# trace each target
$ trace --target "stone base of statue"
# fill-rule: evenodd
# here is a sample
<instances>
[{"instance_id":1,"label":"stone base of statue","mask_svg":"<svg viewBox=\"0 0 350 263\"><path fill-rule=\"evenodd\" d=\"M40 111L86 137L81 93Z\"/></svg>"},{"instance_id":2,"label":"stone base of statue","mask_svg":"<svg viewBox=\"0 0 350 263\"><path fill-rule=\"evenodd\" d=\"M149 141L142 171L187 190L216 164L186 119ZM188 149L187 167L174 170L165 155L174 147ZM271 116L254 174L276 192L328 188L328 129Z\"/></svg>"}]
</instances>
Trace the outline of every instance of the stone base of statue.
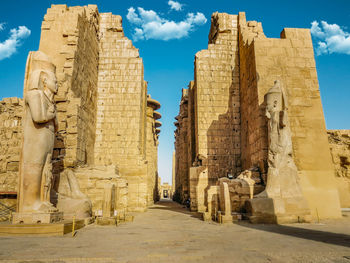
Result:
<instances>
[{"instance_id":1,"label":"stone base of statue","mask_svg":"<svg viewBox=\"0 0 350 263\"><path fill-rule=\"evenodd\" d=\"M229 215L225 215L223 214L219 211L218 213L217 211L217 222L221 224L233 223L238 221L242 219L242 215L239 213L233 212Z\"/></svg>"},{"instance_id":2,"label":"stone base of statue","mask_svg":"<svg viewBox=\"0 0 350 263\"><path fill-rule=\"evenodd\" d=\"M63 212L17 212L12 214L12 223L15 224L46 224L58 222L63 220Z\"/></svg>"},{"instance_id":3,"label":"stone base of statue","mask_svg":"<svg viewBox=\"0 0 350 263\"><path fill-rule=\"evenodd\" d=\"M300 197L286 198L275 197L273 198L256 198L247 200L245 206L247 210L249 220L252 223L279 224L311 222L311 216L310 211L306 202L304 198Z\"/></svg>"},{"instance_id":4,"label":"stone base of statue","mask_svg":"<svg viewBox=\"0 0 350 263\"><path fill-rule=\"evenodd\" d=\"M0 223L0 236L62 236L73 231L73 227L75 231L82 228L87 224L82 220L75 220L73 225L73 220L65 220L61 221L47 224L46 223L36 224L38 223L32 224L18 224Z\"/></svg>"}]
</instances>

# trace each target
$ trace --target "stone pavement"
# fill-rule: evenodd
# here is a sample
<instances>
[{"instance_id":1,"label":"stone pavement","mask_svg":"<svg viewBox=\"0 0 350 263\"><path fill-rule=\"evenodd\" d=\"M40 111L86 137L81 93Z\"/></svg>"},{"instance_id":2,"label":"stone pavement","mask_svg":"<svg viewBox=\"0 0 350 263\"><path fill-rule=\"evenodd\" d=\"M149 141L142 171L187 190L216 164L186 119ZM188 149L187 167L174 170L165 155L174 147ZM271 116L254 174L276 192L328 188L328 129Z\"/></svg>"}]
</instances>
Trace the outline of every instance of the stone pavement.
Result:
<instances>
[{"instance_id":1,"label":"stone pavement","mask_svg":"<svg viewBox=\"0 0 350 263\"><path fill-rule=\"evenodd\" d=\"M110 226L98 226L92 225L80 230L73 239L70 234L63 237L0 237L0 263L6 262L37 263L49 262L54 263L111 262L232 262L318 262L350 263L350 217L345 217L340 220L323 222L319 224L273 225L254 225L246 223L223 225L201 221L195 213L191 213L181 206L173 202L163 200L152 207L145 213L136 214L134 222L120 225L116 227Z\"/></svg>"}]
</instances>

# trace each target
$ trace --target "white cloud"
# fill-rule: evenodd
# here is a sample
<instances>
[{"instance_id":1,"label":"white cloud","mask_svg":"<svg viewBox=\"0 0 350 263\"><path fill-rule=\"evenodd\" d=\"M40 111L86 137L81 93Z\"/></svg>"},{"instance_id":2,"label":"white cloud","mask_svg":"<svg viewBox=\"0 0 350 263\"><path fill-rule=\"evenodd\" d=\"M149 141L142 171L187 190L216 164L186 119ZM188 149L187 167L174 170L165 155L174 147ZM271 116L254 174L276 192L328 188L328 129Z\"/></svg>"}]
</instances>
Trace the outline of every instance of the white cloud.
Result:
<instances>
[{"instance_id":1,"label":"white cloud","mask_svg":"<svg viewBox=\"0 0 350 263\"><path fill-rule=\"evenodd\" d=\"M4 30L5 26L5 25L4 21L3 23L0 23L0 31Z\"/></svg>"},{"instance_id":2,"label":"white cloud","mask_svg":"<svg viewBox=\"0 0 350 263\"><path fill-rule=\"evenodd\" d=\"M185 19L189 22L188 23L192 24L201 25L205 24L207 21L207 20L203 14L203 13L196 12L198 13L195 15L192 13L187 14L187 19Z\"/></svg>"},{"instance_id":3,"label":"white cloud","mask_svg":"<svg viewBox=\"0 0 350 263\"><path fill-rule=\"evenodd\" d=\"M182 4L176 1L169 0L168 2L168 6L169 5L171 9L178 11L181 11L182 9Z\"/></svg>"},{"instance_id":4,"label":"white cloud","mask_svg":"<svg viewBox=\"0 0 350 263\"><path fill-rule=\"evenodd\" d=\"M317 40L316 55L328 54L337 53L346 54L350 55L350 34L342 29L339 25L335 24L329 24L325 21L321 21L321 25L316 21L311 22L311 33L313 37Z\"/></svg>"},{"instance_id":5,"label":"white cloud","mask_svg":"<svg viewBox=\"0 0 350 263\"><path fill-rule=\"evenodd\" d=\"M127 17L128 21L136 26L133 35L133 39L134 41L151 39L162 40L166 41L172 39L179 39L185 37L189 35L190 31L194 30L195 26L199 26L204 24L208 21L203 14L198 12L195 14L191 13L187 14L187 16L185 20L179 22L168 20L159 16L155 11L151 10L146 10L140 7L137 8L138 14L133 7L129 7Z\"/></svg>"},{"instance_id":6,"label":"white cloud","mask_svg":"<svg viewBox=\"0 0 350 263\"><path fill-rule=\"evenodd\" d=\"M132 23L137 24L141 24L142 22L142 21L135 12L135 9L132 7L131 6L128 10L127 19Z\"/></svg>"},{"instance_id":7,"label":"white cloud","mask_svg":"<svg viewBox=\"0 0 350 263\"><path fill-rule=\"evenodd\" d=\"M10 37L6 40L2 42L0 42L0 60L2 60L6 58L8 58L15 53L18 47L22 44L21 41L22 40L30 36L31 32L27 27L23 26L19 26L17 30L16 28L10 30Z\"/></svg>"},{"instance_id":8,"label":"white cloud","mask_svg":"<svg viewBox=\"0 0 350 263\"><path fill-rule=\"evenodd\" d=\"M152 10L144 10L143 8L139 7L138 8L138 9L141 19L143 23L156 22L161 22L166 20L160 18L156 12Z\"/></svg>"},{"instance_id":9,"label":"white cloud","mask_svg":"<svg viewBox=\"0 0 350 263\"><path fill-rule=\"evenodd\" d=\"M135 41L142 40L144 39L144 33L142 29L140 28L135 28L135 33L134 31L133 37Z\"/></svg>"}]
</instances>

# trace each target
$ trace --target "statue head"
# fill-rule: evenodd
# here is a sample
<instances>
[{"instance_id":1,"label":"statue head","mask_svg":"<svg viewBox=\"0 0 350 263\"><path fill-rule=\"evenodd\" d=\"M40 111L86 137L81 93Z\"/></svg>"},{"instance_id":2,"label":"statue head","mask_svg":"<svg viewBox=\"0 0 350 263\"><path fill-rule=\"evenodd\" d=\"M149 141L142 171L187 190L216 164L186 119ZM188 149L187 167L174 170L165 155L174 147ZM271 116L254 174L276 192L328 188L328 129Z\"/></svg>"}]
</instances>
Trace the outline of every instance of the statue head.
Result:
<instances>
[{"instance_id":1,"label":"statue head","mask_svg":"<svg viewBox=\"0 0 350 263\"><path fill-rule=\"evenodd\" d=\"M56 69L55 65L51 61L49 57L44 53L40 51L30 52L28 60L29 62L27 66L29 71L29 85L28 90L37 89L45 91L48 91L54 94L58 93L57 92L57 82L55 73Z\"/></svg>"},{"instance_id":2,"label":"statue head","mask_svg":"<svg viewBox=\"0 0 350 263\"><path fill-rule=\"evenodd\" d=\"M57 92L57 82L56 77L54 73L49 71L40 71L39 82L40 89L41 89L45 91L49 91L54 94L58 93Z\"/></svg>"},{"instance_id":3,"label":"statue head","mask_svg":"<svg viewBox=\"0 0 350 263\"><path fill-rule=\"evenodd\" d=\"M281 86L280 88L280 83L277 79L274 83L274 86L269 90L265 96L266 106L266 111L271 112L277 111L281 111L283 106L282 93Z\"/></svg>"}]
</instances>

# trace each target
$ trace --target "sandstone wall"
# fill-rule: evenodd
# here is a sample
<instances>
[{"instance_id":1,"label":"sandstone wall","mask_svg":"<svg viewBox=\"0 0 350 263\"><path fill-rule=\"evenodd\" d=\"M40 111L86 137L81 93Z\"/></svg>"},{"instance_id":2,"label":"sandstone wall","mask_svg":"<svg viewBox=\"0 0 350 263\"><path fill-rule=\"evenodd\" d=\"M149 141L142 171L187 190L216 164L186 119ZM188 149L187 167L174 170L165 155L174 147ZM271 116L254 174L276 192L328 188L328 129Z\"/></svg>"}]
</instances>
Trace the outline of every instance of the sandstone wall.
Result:
<instances>
[{"instance_id":1,"label":"sandstone wall","mask_svg":"<svg viewBox=\"0 0 350 263\"><path fill-rule=\"evenodd\" d=\"M257 85L259 76L256 70L256 62L254 46L251 40L258 38L265 38L261 24L255 21L251 21L243 25L239 25L240 31L239 51L240 55L240 80L241 122L242 133L241 131L242 167L243 171L257 165L265 176L265 182L266 184L267 162L267 126L264 118L265 114L265 108L258 103L258 94ZM240 19L242 16L240 13Z\"/></svg>"},{"instance_id":2,"label":"sandstone wall","mask_svg":"<svg viewBox=\"0 0 350 263\"><path fill-rule=\"evenodd\" d=\"M103 203L104 194L106 185L114 185L115 187L114 201L115 209L119 213L123 213L128 211L128 185L126 179L121 176L116 166L110 165L112 166L103 166L85 167L81 167L74 169L74 173L79 182L80 187L83 191L83 193L87 195L92 202L92 209L96 215L102 215Z\"/></svg>"},{"instance_id":3,"label":"sandstone wall","mask_svg":"<svg viewBox=\"0 0 350 263\"><path fill-rule=\"evenodd\" d=\"M176 180L175 167L176 158L176 154L175 151L173 151L172 158L172 192L175 193L176 189L176 182L175 184Z\"/></svg>"},{"instance_id":4,"label":"sandstone wall","mask_svg":"<svg viewBox=\"0 0 350 263\"><path fill-rule=\"evenodd\" d=\"M190 83L188 92L187 123L187 131L180 131L177 138L185 136L186 152L186 159L183 163L179 158L175 159L180 162L178 166L188 166L186 170L179 168L176 174L179 178L184 176L180 173L185 173L191 201L191 210L197 210L199 206L203 209L206 205L206 191L211 185L215 185L218 179L225 176L229 173L235 175L241 172L241 139L240 102L238 36L237 15L231 15L224 13L214 13L212 17L208 48L197 53L195 57L194 81Z\"/></svg>"},{"instance_id":5,"label":"sandstone wall","mask_svg":"<svg viewBox=\"0 0 350 263\"><path fill-rule=\"evenodd\" d=\"M254 56L241 56L241 71L240 75L241 81L241 95L242 115L242 125L248 125L245 131L247 135L242 136L245 154L243 167L247 168L252 165L257 166L263 171L266 166L267 154L267 144L266 119L264 115L264 95L272 87L275 80L280 80L287 93L288 101L288 112L292 134L293 156L299 172L302 188L311 210L313 216L319 215L324 218L340 216L339 197L336 189L332 162L328 144L323 111L320 97L311 36L308 29L284 29L281 34L281 39L266 38L262 32L261 24L254 21L246 23L245 13L239 13L240 45L243 54L250 54Z\"/></svg>"},{"instance_id":6,"label":"sandstone wall","mask_svg":"<svg viewBox=\"0 0 350 263\"><path fill-rule=\"evenodd\" d=\"M224 13L214 13L212 16L212 22L209 37L209 42L208 49L198 52L195 57L195 72L194 77L196 124L196 153L203 156L205 160L204 165L208 166L208 172L209 180L215 183L218 178L225 176L229 173L236 174L241 171L240 120L239 75L238 36L237 15L231 15Z\"/></svg>"},{"instance_id":7,"label":"sandstone wall","mask_svg":"<svg viewBox=\"0 0 350 263\"><path fill-rule=\"evenodd\" d=\"M146 101L145 94L146 90L143 81L143 65L137 49L133 46L131 41L124 36L121 17L109 13L101 14L101 25L100 54L99 67L98 90L97 125L97 133L95 147L95 163L105 165L113 163L119 164L120 168L131 166L137 166L144 156L145 149L142 135L140 131L144 132L145 120L145 110L143 111Z\"/></svg>"},{"instance_id":8,"label":"sandstone wall","mask_svg":"<svg viewBox=\"0 0 350 263\"><path fill-rule=\"evenodd\" d=\"M0 192L16 192L18 184L18 174L20 153L21 149L22 133L21 121L22 117L23 109L23 100L18 98L4 98L0 103Z\"/></svg>"},{"instance_id":9,"label":"sandstone wall","mask_svg":"<svg viewBox=\"0 0 350 263\"><path fill-rule=\"evenodd\" d=\"M158 164L158 156L157 151L159 142L158 141L158 136L159 127L161 127L161 122L155 119L154 111L160 108L160 104L157 100L152 99L150 95L148 95L147 102L147 118L146 141L146 158L148 163L147 174L147 203L149 206L159 199L158 192L158 174L157 170Z\"/></svg>"},{"instance_id":10,"label":"sandstone wall","mask_svg":"<svg viewBox=\"0 0 350 263\"><path fill-rule=\"evenodd\" d=\"M54 152L54 157L62 159L65 161L58 171L62 171L63 167L72 167L83 164L93 164L94 156L93 157L94 148L96 121L97 77L98 71L98 56L99 50L98 41L99 17L97 6L93 5L81 7L68 7L65 5L54 5L48 9L42 24L42 30L39 50L47 54L56 66L56 73L58 84L58 93L55 98L58 110L59 130Z\"/></svg>"},{"instance_id":11,"label":"sandstone wall","mask_svg":"<svg viewBox=\"0 0 350 263\"><path fill-rule=\"evenodd\" d=\"M335 168L335 172L336 184L339 192L341 207L346 208L350 208L350 130L328 130L328 135L329 145L331 150L332 158Z\"/></svg>"},{"instance_id":12,"label":"sandstone wall","mask_svg":"<svg viewBox=\"0 0 350 263\"><path fill-rule=\"evenodd\" d=\"M148 169L153 174L155 165L154 160L146 160L147 132L147 119L146 115L147 107L147 85L143 77L143 64L138 51L132 44L131 40L124 36L121 17L107 13L101 14L100 31L100 37L98 87L97 117L96 128L95 153L94 160L96 165L118 165L121 174L128 180L129 210L142 211L146 209L147 203L151 203L149 196L153 195L149 193L153 188L153 179L148 180Z\"/></svg>"},{"instance_id":13,"label":"sandstone wall","mask_svg":"<svg viewBox=\"0 0 350 263\"><path fill-rule=\"evenodd\" d=\"M188 108L188 89L182 89L182 98L181 98L179 115L176 117L177 121L176 139L175 148L177 164L176 173L177 180L175 184L176 184L176 197L181 204L189 198L189 179L188 175L189 171L189 167L188 160L190 160L189 151L189 146L188 135L189 131Z\"/></svg>"}]
</instances>

